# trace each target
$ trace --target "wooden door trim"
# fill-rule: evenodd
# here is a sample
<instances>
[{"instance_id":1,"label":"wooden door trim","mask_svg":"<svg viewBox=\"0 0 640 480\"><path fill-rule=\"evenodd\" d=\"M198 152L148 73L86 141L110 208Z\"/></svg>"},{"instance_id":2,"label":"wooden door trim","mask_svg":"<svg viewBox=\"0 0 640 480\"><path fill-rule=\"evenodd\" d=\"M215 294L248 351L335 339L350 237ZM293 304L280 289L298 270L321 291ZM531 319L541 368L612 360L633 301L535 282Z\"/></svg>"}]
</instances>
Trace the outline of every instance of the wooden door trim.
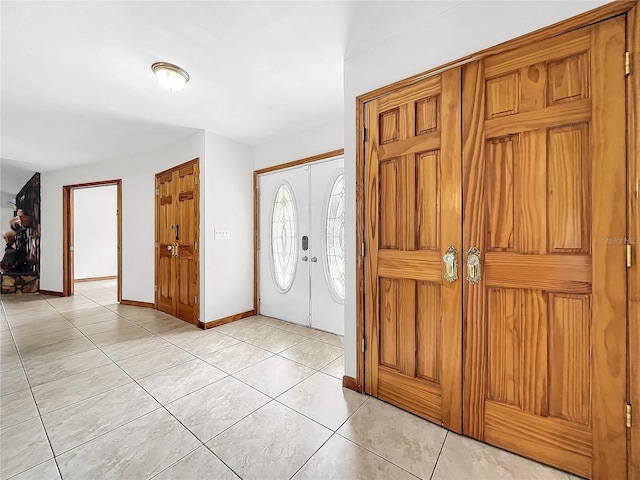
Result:
<instances>
[{"instance_id":1,"label":"wooden door trim","mask_svg":"<svg viewBox=\"0 0 640 480\"><path fill-rule=\"evenodd\" d=\"M74 244L74 221L73 194L74 190L114 185L117 187L117 277L118 281L117 290L117 298L119 303L122 298L122 180L120 179L102 181L81 183L63 186L63 287L62 296L69 296L74 295L73 262L73 255L69 254L69 246Z\"/></svg>"},{"instance_id":2,"label":"wooden door trim","mask_svg":"<svg viewBox=\"0 0 640 480\"><path fill-rule=\"evenodd\" d=\"M364 243L365 224L364 219L365 157L365 142L363 138L363 131L365 124L365 107L366 103L387 94L414 84L421 80L493 55L511 50L563 34L629 12L629 17L633 23L627 32L640 27L638 8L638 0L623 0L610 3L595 9L478 52L466 56L410 77L361 95L356 98L356 126L355 135L357 139L356 152L356 243L358 250ZM356 345L356 382L359 392L363 391L368 360L361 348L361 342L371 342L366 336L367 328L365 315L364 280L364 258L358 253L356 261ZM636 47L632 56L632 71L637 73L631 76L629 83L634 85L630 92L634 95L634 109L630 109L628 131L640 128L640 123L637 119L640 115L640 86L638 86L640 69L640 39L630 37L628 44ZM635 302L634 310L639 326L636 333L635 343L637 350L635 358L640 364L640 300ZM634 455L636 468L640 471L640 422L638 422ZM640 370L633 382L636 401L636 411L640 412ZM635 139L635 170L639 170L640 140ZM633 219L637 234L640 235L640 214L637 205ZM636 285L640 285L640 271L635 273ZM640 251L635 256L640 257Z\"/></svg>"},{"instance_id":3,"label":"wooden door trim","mask_svg":"<svg viewBox=\"0 0 640 480\"><path fill-rule=\"evenodd\" d=\"M259 255L258 251L259 239L259 197L258 188L259 190L258 176L267 173L299 166L339 156L344 154L344 149L339 149L328 152L265 168L253 171L253 217L254 239L253 245L254 261L254 297L253 301L255 314L260 314L259 303Z\"/></svg>"},{"instance_id":4,"label":"wooden door trim","mask_svg":"<svg viewBox=\"0 0 640 480\"><path fill-rule=\"evenodd\" d=\"M200 186L201 182L200 175L200 156L193 159L155 174L154 188L156 191L154 194L154 257L154 302L151 304L153 309L158 309L158 262L159 258L158 251L159 232L158 215L159 198L157 192L159 178L190 166L197 166L196 181L194 187L195 204L197 207L195 214L195 223L197 226L195 234L195 241L198 247L195 251L197 255L197 261L195 262L198 297L197 307L198 313L198 318L189 322L199 327L200 319L200 306L203 300L200 294L200 254L201 246L199 238L200 232Z\"/></svg>"},{"instance_id":5,"label":"wooden door trim","mask_svg":"<svg viewBox=\"0 0 640 480\"><path fill-rule=\"evenodd\" d=\"M627 51L631 51L631 74L627 76L627 124L628 211L628 235L632 250L632 265L628 272L628 326L629 344L628 361L629 387L628 400L636 419L632 418L628 441L629 449L628 454L629 462L628 479L640 478L640 421L637 420L640 409L640 252L640 202L637 182L640 182L640 109L640 6L636 5L627 14Z\"/></svg>"}]
</instances>

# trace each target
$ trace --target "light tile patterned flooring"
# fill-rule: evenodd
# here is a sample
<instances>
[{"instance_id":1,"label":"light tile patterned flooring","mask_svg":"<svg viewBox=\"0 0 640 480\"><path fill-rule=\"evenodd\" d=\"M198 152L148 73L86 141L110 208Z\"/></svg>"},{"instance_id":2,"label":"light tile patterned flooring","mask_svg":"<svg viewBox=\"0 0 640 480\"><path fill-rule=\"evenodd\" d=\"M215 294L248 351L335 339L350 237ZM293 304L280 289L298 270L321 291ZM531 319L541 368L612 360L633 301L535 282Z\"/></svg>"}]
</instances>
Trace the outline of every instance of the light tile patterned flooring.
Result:
<instances>
[{"instance_id":1,"label":"light tile patterned flooring","mask_svg":"<svg viewBox=\"0 0 640 480\"><path fill-rule=\"evenodd\" d=\"M416 479L572 479L570 475L460 436L378 400L342 388L343 350L340 337L260 316L203 331L157 311L115 304L114 281L77 284L75 297L3 296L0 312L0 461L0 478L27 479L199 479Z\"/></svg>"}]
</instances>

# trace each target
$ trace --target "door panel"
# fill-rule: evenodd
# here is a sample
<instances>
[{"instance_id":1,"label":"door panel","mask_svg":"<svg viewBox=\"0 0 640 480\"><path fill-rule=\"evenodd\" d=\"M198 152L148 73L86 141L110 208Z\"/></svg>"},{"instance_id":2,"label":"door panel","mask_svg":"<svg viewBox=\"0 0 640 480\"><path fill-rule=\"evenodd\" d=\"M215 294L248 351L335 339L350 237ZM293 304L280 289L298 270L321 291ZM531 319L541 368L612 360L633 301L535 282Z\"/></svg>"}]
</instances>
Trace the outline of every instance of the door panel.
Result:
<instances>
[{"instance_id":1,"label":"door panel","mask_svg":"<svg viewBox=\"0 0 640 480\"><path fill-rule=\"evenodd\" d=\"M177 317L197 325L199 313L199 307L196 300L199 288L196 244L198 236L199 223L197 202L199 197L196 191L198 187L196 180L198 171L197 165L191 165L174 172L178 179L176 242L178 246L176 259L177 265L177 278L179 294L177 298Z\"/></svg>"},{"instance_id":2,"label":"door panel","mask_svg":"<svg viewBox=\"0 0 640 480\"><path fill-rule=\"evenodd\" d=\"M481 251L479 284L465 283L465 339L464 416L465 434L572 472L592 478L626 478L626 442L624 415L626 379L626 306L624 246L606 240L625 237L625 168L624 19L620 17L530 46L488 58L465 66L463 78L464 184L464 249L475 246Z\"/></svg>"},{"instance_id":3,"label":"door panel","mask_svg":"<svg viewBox=\"0 0 640 480\"><path fill-rule=\"evenodd\" d=\"M365 259L365 314L368 319L367 375L365 389L371 394L459 432L462 428L461 399L462 369L461 280L445 281L442 257L449 246L461 248L461 190L460 69L453 69L368 103L365 112L367 126L365 232L367 255Z\"/></svg>"},{"instance_id":4,"label":"door panel","mask_svg":"<svg viewBox=\"0 0 640 480\"><path fill-rule=\"evenodd\" d=\"M174 186L173 177L171 173L156 178L156 187L159 193L156 197L158 253L157 268L157 308L165 313L174 314L175 310L175 292L176 284L175 265L172 247L175 241L174 202Z\"/></svg>"},{"instance_id":5,"label":"door panel","mask_svg":"<svg viewBox=\"0 0 640 480\"><path fill-rule=\"evenodd\" d=\"M310 258L318 260L311 263L311 327L330 332L340 336L344 335L344 246L344 217L345 211L343 167L345 159L341 158L313 163L309 167L310 231Z\"/></svg>"},{"instance_id":6,"label":"door panel","mask_svg":"<svg viewBox=\"0 0 640 480\"><path fill-rule=\"evenodd\" d=\"M197 181L199 165L196 160L185 165L157 175L156 180L157 195L156 210L157 241L158 245L156 268L157 296L157 309L193 324L199 324L199 304L197 297L199 293L199 258L197 246L199 235L199 187Z\"/></svg>"},{"instance_id":7,"label":"door panel","mask_svg":"<svg viewBox=\"0 0 640 480\"><path fill-rule=\"evenodd\" d=\"M285 170L259 176L260 191L260 314L307 326L310 326L310 313L309 298L310 293L309 274L311 249L303 250L302 237L310 235L309 223L308 167Z\"/></svg>"}]
</instances>

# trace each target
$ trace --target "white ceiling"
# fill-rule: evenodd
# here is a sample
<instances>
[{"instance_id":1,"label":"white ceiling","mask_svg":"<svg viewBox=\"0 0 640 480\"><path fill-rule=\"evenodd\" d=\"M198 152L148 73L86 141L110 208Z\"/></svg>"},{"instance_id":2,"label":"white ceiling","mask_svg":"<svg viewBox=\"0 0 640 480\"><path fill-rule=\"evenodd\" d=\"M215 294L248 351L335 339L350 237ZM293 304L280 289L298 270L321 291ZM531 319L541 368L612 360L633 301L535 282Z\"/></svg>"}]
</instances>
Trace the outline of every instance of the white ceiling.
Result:
<instances>
[{"instance_id":1,"label":"white ceiling","mask_svg":"<svg viewBox=\"0 0 640 480\"><path fill-rule=\"evenodd\" d=\"M1 25L1 134L0 157L15 162L27 162L42 171L83 163L102 161L148 149L205 129L253 146L343 117L343 60L463 2L455 1L256 1L140 2L118 1L22 2L2 1L0 5ZM178 64L189 72L191 79L182 92L170 94L159 87L149 67L158 60Z\"/></svg>"}]
</instances>

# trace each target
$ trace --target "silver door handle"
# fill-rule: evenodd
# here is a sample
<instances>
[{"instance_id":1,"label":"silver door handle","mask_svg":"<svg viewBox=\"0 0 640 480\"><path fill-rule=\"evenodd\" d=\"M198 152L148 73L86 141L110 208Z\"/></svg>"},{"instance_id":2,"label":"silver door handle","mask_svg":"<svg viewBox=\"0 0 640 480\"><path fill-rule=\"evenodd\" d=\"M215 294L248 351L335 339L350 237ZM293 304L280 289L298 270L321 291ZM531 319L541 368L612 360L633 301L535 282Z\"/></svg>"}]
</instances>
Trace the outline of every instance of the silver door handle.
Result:
<instances>
[{"instance_id":1,"label":"silver door handle","mask_svg":"<svg viewBox=\"0 0 640 480\"><path fill-rule=\"evenodd\" d=\"M301 260L305 262L308 261L308 256L303 256Z\"/></svg>"},{"instance_id":2,"label":"silver door handle","mask_svg":"<svg viewBox=\"0 0 640 480\"><path fill-rule=\"evenodd\" d=\"M317 257L312 257L311 260L311 262L315 262L313 263L317 262Z\"/></svg>"}]
</instances>

